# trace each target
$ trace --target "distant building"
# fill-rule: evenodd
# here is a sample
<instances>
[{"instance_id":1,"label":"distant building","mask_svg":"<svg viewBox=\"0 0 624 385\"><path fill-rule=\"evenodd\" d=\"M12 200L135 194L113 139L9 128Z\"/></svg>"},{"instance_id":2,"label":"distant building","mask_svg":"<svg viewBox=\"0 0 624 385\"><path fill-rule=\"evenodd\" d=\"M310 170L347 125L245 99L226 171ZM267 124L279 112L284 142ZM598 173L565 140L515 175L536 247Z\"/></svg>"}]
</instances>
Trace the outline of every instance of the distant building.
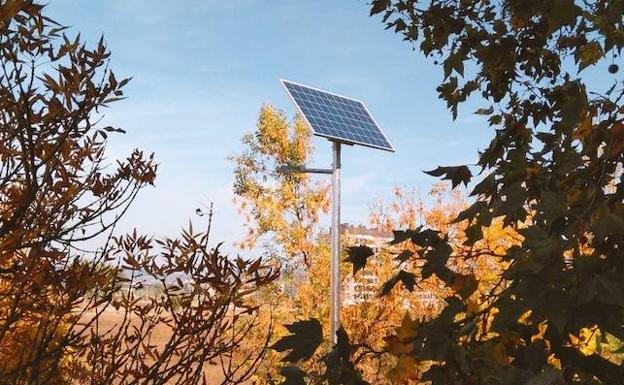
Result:
<instances>
[{"instance_id":1,"label":"distant building","mask_svg":"<svg viewBox=\"0 0 624 385\"><path fill-rule=\"evenodd\" d=\"M359 271L356 277L351 276L346 279L342 287L342 303L346 306L368 301L374 298L379 291L380 285L382 284L372 268L366 267ZM369 228L360 225L354 226L346 223L341 225L340 231L344 246L365 245L371 248L376 254L393 239L392 233ZM370 262L375 264L375 261Z\"/></svg>"},{"instance_id":2,"label":"distant building","mask_svg":"<svg viewBox=\"0 0 624 385\"><path fill-rule=\"evenodd\" d=\"M372 300L379 292L383 284L370 266L378 262L373 256L368 266L358 272L356 277L350 276L343 282L341 296L342 294L342 303L347 306ZM376 229L372 229L361 225L355 226L346 223L341 225L341 236L344 247L359 245L365 245L371 248L377 255L384 247L389 248L388 243L394 239L393 233ZM417 289L411 294L415 297L425 306L440 307L440 300L433 292L425 291L419 291ZM409 303L406 299L405 306L409 308Z\"/></svg>"}]
</instances>

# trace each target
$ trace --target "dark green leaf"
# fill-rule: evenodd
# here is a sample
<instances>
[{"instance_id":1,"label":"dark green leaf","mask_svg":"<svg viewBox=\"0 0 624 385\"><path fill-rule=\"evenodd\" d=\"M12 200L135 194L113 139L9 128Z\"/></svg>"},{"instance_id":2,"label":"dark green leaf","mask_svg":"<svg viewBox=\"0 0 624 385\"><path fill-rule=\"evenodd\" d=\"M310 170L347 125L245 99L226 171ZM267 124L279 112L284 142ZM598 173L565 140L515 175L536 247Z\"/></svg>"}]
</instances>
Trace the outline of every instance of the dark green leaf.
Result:
<instances>
[{"instance_id":1,"label":"dark green leaf","mask_svg":"<svg viewBox=\"0 0 624 385\"><path fill-rule=\"evenodd\" d=\"M411 258L415 254L413 251L409 250L403 250L397 256L396 255L394 259L400 262L404 262Z\"/></svg>"},{"instance_id":2,"label":"dark green leaf","mask_svg":"<svg viewBox=\"0 0 624 385\"><path fill-rule=\"evenodd\" d=\"M481 115L490 115L493 113L494 109L491 105L489 108L480 108L474 112L476 113L474 114Z\"/></svg>"},{"instance_id":3,"label":"dark green leaf","mask_svg":"<svg viewBox=\"0 0 624 385\"><path fill-rule=\"evenodd\" d=\"M452 252L452 248L445 242L440 242L437 246L425 254L426 262L422 270L422 274L423 278L427 278L435 273L441 279L448 283L452 280L454 273L445 266Z\"/></svg>"},{"instance_id":4,"label":"dark green leaf","mask_svg":"<svg viewBox=\"0 0 624 385\"><path fill-rule=\"evenodd\" d=\"M415 284L415 274L402 270L401 271L385 282L382 288L380 295L385 296L389 294L396 285L397 283L401 282L408 291L413 291Z\"/></svg>"},{"instance_id":5,"label":"dark green leaf","mask_svg":"<svg viewBox=\"0 0 624 385\"><path fill-rule=\"evenodd\" d=\"M595 213L592 218L592 227L595 234L600 238L604 238L610 235L616 234L619 235L624 234L624 218L611 212L609 208L605 206L601 206Z\"/></svg>"},{"instance_id":6,"label":"dark green leaf","mask_svg":"<svg viewBox=\"0 0 624 385\"><path fill-rule=\"evenodd\" d=\"M321 359L326 364L326 369L322 376L328 385L370 385L362 379L362 375L351 360L351 356L354 349L350 342L347 334L341 326L337 332L337 342L329 353Z\"/></svg>"},{"instance_id":7,"label":"dark green leaf","mask_svg":"<svg viewBox=\"0 0 624 385\"><path fill-rule=\"evenodd\" d=\"M470 194L470 196L474 196L481 195L489 196L493 195L496 191L496 184L495 173L492 173L487 176L480 182L476 185Z\"/></svg>"},{"instance_id":8,"label":"dark green leaf","mask_svg":"<svg viewBox=\"0 0 624 385\"><path fill-rule=\"evenodd\" d=\"M435 245L440 242L439 232L435 230L429 229L422 229L422 226L419 230L412 233L411 238L412 243L419 246L424 247L432 245Z\"/></svg>"},{"instance_id":9,"label":"dark green leaf","mask_svg":"<svg viewBox=\"0 0 624 385\"><path fill-rule=\"evenodd\" d=\"M457 274L453 279L452 283L452 287L455 292L465 299L469 297L476 291L478 287L478 283L474 275L468 274L469 275Z\"/></svg>"},{"instance_id":10,"label":"dark green leaf","mask_svg":"<svg viewBox=\"0 0 624 385\"><path fill-rule=\"evenodd\" d=\"M465 233L467 238L464 244L468 246L472 246L473 245L480 240L483 239L483 233L482 228L480 223L476 223L472 225L471 225L466 228Z\"/></svg>"},{"instance_id":11,"label":"dark green leaf","mask_svg":"<svg viewBox=\"0 0 624 385\"><path fill-rule=\"evenodd\" d=\"M470 170L467 166L455 166L453 167L439 167L434 170L430 171L425 171L426 174L433 176L438 177L442 176L442 179L446 180L450 180L453 188L457 187L461 183L467 185L470 181L472 177L472 174Z\"/></svg>"},{"instance_id":12,"label":"dark green leaf","mask_svg":"<svg viewBox=\"0 0 624 385\"><path fill-rule=\"evenodd\" d=\"M445 79L449 77L454 69L458 74L463 75L464 69L463 61L464 57L459 53L454 53L456 54L449 55L447 59L443 62L444 75Z\"/></svg>"},{"instance_id":13,"label":"dark green leaf","mask_svg":"<svg viewBox=\"0 0 624 385\"><path fill-rule=\"evenodd\" d=\"M493 115L489 117L488 122L491 126L494 126L500 124L502 121L502 116L500 115Z\"/></svg>"},{"instance_id":14,"label":"dark green leaf","mask_svg":"<svg viewBox=\"0 0 624 385\"><path fill-rule=\"evenodd\" d=\"M597 277L597 286L599 294L600 292L599 299L604 303L618 306L624 308L624 283L621 278L620 274L613 272L609 273L603 273Z\"/></svg>"},{"instance_id":15,"label":"dark green leaf","mask_svg":"<svg viewBox=\"0 0 624 385\"><path fill-rule=\"evenodd\" d=\"M559 218L567 213L566 200L565 194L561 191L544 191L542 195L542 200L537 206L540 211L546 216L553 219L553 220Z\"/></svg>"},{"instance_id":16,"label":"dark green leaf","mask_svg":"<svg viewBox=\"0 0 624 385\"><path fill-rule=\"evenodd\" d=\"M463 211L459 213L452 223L458 223L465 220L472 221L477 215L483 209L487 207L486 203L482 201L477 201L469 207Z\"/></svg>"},{"instance_id":17,"label":"dark green leaf","mask_svg":"<svg viewBox=\"0 0 624 385\"><path fill-rule=\"evenodd\" d=\"M526 383L526 385L544 385L559 384L562 379L562 375L560 371L553 367L548 367L541 373L529 379Z\"/></svg>"},{"instance_id":18,"label":"dark green leaf","mask_svg":"<svg viewBox=\"0 0 624 385\"><path fill-rule=\"evenodd\" d=\"M452 252L452 248L447 242L442 242L426 253L425 256L427 263L438 266L445 266Z\"/></svg>"},{"instance_id":19,"label":"dark green leaf","mask_svg":"<svg viewBox=\"0 0 624 385\"><path fill-rule=\"evenodd\" d=\"M371 6L370 16L372 16L387 10L387 7L391 4L391 0L374 0L371 5Z\"/></svg>"},{"instance_id":20,"label":"dark green leaf","mask_svg":"<svg viewBox=\"0 0 624 385\"><path fill-rule=\"evenodd\" d=\"M287 362L296 362L309 359L314 353L323 340L322 335L322 328L320 322L316 319L309 319L311 320L298 321L285 326L291 335L283 337L270 347L278 352L291 351L281 360Z\"/></svg>"},{"instance_id":21,"label":"dark green leaf","mask_svg":"<svg viewBox=\"0 0 624 385\"><path fill-rule=\"evenodd\" d=\"M412 291L414 290L415 282L415 275L412 273L402 270L398 273L398 275L399 279L407 290Z\"/></svg>"},{"instance_id":22,"label":"dark green leaf","mask_svg":"<svg viewBox=\"0 0 624 385\"><path fill-rule=\"evenodd\" d=\"M554 0L552 3L552 7L548 13L547 21L548 21L549 32L553 32L567 25L573 25L577 18L581 14L581 10L578 6L574 4L574 0Z\"/></svg>"},{"instance_id":23,"label":"dark green leaf","mask_svg":"<svg viewBox=\"0 0 624 385\"><path fill-rule=\"evenodd\" d=\"M393 233L394 237L392 241L389 242L390 245L396 245L401 243L409 239L413 236L413 234L417 233L419 230L394 230Z\"/></svg>"},{"instance_id":24,"label":"dark green leaf","mask_svg":"<svg viewBox=\"0 0 624 385\"><path fill-rule=\"evenodd\" d=\"M577 49L576 53L576 58L579 63L579 71L581 71L587 67L591 65L595 64L604 56L604 52L599 42L593 41L584 45Z\"/></svg>"},{"instance_id":25,"label":"dark green leaf","mask_svg":"<svg viewBox=\"0 0 624 385\"><path fill-rule=\"evenodd\" d=\"M587 96L584 85L577 81L569 81L554 89L550 98L554 105L554 109L560 119L560 124L565 127L572 128L577 126L586 114L588 103Z\"/></svg>"},{"instance_id":26,"label":"dark green leaf","mask_svg":"<svg viewBox=\"0 0 624 385\"><path fill-rule=\"evenodd\" d=\"M280 374L285 377L284 381L279 385L306 385L304 378L305 378L306 374L304 371L297 367L291 366L287 366L280 369Z\"/></svg>"},{"instance_id":27,"label":"dark green leaf","mask_svg":"<svg viewBox=\"0 0 624 385\"><path fill-rule=\"evenodd\" d=\"M353 264L353 273L354 275L360 270L365 267L368 258L374 255L374 251L369 247L364 245L359 245L361 246L356 246L347 248L348 257L345 260L345 261Z\"/></svg>"},{"instance_id":28,"label":"dark green leaf","mask_svg":"<svg viewBox=\"0 0 624 385\"><path fill-rule=\"evenodd\" d=\"M385 296L389 294L399 281L399 279L398 275L395 275L384 283L381 290L380 295L381 296Z\"/></svg>"},{"instance_id":29,"label":"dark green leaf","mask_svg":"<svg viewBox=\"0 0 624 385\"><path fill-rule=\"evenodd\" d=\"M535 261L539 262L550 257L553 252L557 251L559 247L559 243L556 238L552 237L541 228L536 226L532 226L519 231L525 238L524 244L532 250Z\"/></svg>"}]
</instances>

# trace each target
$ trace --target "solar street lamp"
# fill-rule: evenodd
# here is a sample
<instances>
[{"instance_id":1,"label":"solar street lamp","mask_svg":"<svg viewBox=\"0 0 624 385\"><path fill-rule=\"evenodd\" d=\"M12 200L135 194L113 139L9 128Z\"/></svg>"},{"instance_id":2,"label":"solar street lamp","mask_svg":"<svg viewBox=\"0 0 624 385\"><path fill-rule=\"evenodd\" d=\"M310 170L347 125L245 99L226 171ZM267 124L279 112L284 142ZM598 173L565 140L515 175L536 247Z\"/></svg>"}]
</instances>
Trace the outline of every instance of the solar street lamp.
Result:
<instances>
[{"instance_id":1,"label":"solar street lamp","mask_svg":"<svg viewBox=\"0 0 624 385\"><path fill-rule=\"evenodd\" d=\"M301 166L293 166L290 165L286 166L279 166L276 172L285 174L296 173L306 173L327 174L332 174L334 169L324 169L312 168L308 168Z\"/></svg>"},{"instance_id":2,"label":"solar street lamp","mask_svg":"<svg viewBox=\"0 0 624 385\"><path fill-rule=\"evenodd\" d=\"M337 343L337 332L340 326L340 273L339 269L340 259L340 195L341 173L341 144L359 145L392 152L396 151L366 107L361 101L282 79L281 82L315 135L327 138L332 143L333 153L332 169L307 168L302 166L282 166L276 171L284 173L305 173L332 174L331 245L330 278L330 340L332 345Z\"/></svg>"}]
</instances>

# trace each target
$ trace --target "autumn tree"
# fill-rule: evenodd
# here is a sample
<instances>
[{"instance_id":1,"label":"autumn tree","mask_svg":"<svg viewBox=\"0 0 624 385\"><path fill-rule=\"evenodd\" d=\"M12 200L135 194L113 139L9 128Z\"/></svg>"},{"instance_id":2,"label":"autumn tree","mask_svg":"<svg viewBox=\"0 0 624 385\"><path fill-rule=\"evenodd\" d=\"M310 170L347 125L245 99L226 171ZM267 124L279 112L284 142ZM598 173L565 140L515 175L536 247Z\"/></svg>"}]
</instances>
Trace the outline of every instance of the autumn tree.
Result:
<instances>
[{"instance_id":1,"label":"autumn tree","mask_svg":"<svg viewBox=\"0 0 624 385\"><path fill-rule=\"evenodd\" d=\"M245 152L232 158L237 166L235 173L236 178L235 191L239 205L250 229L245 244L254 244L266 236L281 248L271 251L281 265L282 275L278 281L262 290L261 323L282 325L291 323L299 319L312 317L323 320L328 319L329 269L330 247L316 225L320 214L327 211L328 193L326 182L313 182L306 174L285 175L275 172L279 166L292 165L296 166L303 165L314 156L309 126L299 117L295 117L294 122L289 124L285 115L269 106L262 106L256 131L243 137ZM342 312L342 320L349 331L359 332L355 339L373 348L380 348L383 344L383 333L391 327L400 325L403 314L394 310L404 301L399 296L351 305ZM273 383L280 380L280 372L288 369L278 365L282 355L274 352L268 354L254 378L257 383ZM360 367L365 368L371 379L377 377L379 360L371 361L365 356ZM376 272L383 281L392 275L392 264L379 262ZM341 267L343 282L352 278L350 266L345 264ZM277 328L273 341L286 334L288 330ZM327 324L318 322L322 334L327 335ZM371 327L367 329L362 328L362 319L369 320ZM315 370L320 366L312 362L305 370ZM391 255L384 255L384 261L393 259ZM330 345L326 343L323 350L328 351ZM263 336L259 335L256 340L261 341ZM255 348L252 341L250 351ZM344 243L348 244L348 239L343 239ZM370 349L366 355L374 353Z\"/></svg>"},{"instance_id":2,"label":"autumn tree","mask_svg":"<svg viewBox=\"0 0 624 385\"><path fill-rule=\"evenodd\" d=\"M308 174L300 173L278 173L279 166L303 166L310 161L313 148L310 138L312 131L298 114L291 123L284 113L269 105L265 105L261 108L255 132L246 135L241 139L245 147L243 152L229 158L235 163L235 176L234 189L240 212L244 215L249 232L242 246L251 247L264 235L269 236L272 244L278 246L288 258L281 261L291 263L307 263L311 251L314 247L314 238L320 214L328 211L328 188L326 183L313 181Z\"/></svg>"},{"instance_id":3,"label":"autumn tree","mask_svg":"<svg viewBox=\"0 0 624 385\"><path fill-rule=\"evenodd\" d=\"M414 275L408 272L415 249L408 252L395 245L388 245L377 255L366 245L350 243L345 237L342 242L346 245L345 262L341 268L343 282L360 279L360 270L366 263L368 272L375 275L379 282L390 282L382 288L374 288L383 295L342 307L341 318L343 328L349 334L351 342L359 347L353 357L356 368L362 372L362 378L381 384L419 376L426 365L420 365L401 351L385 352L384 348L394 329L431 318L440 312L444 298L454 291L444 289L439 279L430 279L417 282ZM299 368L280 364L281 354L269 353L253 379L258 383L274 383L279 380L280 374L289 380L305 371L310 378L323 378L323 367L318 361L332 349L323 337L327 335L325 322L315 321L300 323L301 319L327 320L329 283L328 266L330 252L328 245L322 238L315 238L310 227L303 233L310 242L307 267L300 268L297 276L285 274L273 285L262 290L261 324L289 324L291 328L278 330L272 340L276 341L293 330L304 332L309 327L315 330L309 335L322 346ZM396 201L389 205L374 205L371 217L372 226L385 231L398 227L414 228L418 225L426 225L444 232L453 238L454 247L460 249L465 238L465 223L451 224L452 219L467 206L467 202L457 190L449 191L442 185L433 189L434 205L426 208L422 200L396 190ZM462 263L457 259L456 270L464 269L463 281L455 283L472 294L479 285L490 287L500 275L497 258L489 254L490 260L485 255L473 267ZM498 233L493 225L485 242L480 243L481 248L493 254L500 248L506 248L513 242L497 222ZM273 133L262 126L255 134L254 141L274 143ZM276 239L289 240L290 227L273 227L272 234ZM277 184L268 177L262 177L254 187L260 192ZM249 212L268 209L255 200L244 207ZM272 173L277 166L290 163L283 161L270 164L265 170ZM293 127L287 128L282 121L279 126L285 130L281 137L292 135ZM304 356L298 352L288 356L287 361L296 361ZM267 106L260 113L259 128L266 120ZM279 343L273 345L276 350L288 350L291 345ZM274 210L293 210L284 206L273 206ZM281 255L280 261L288 261L293 255ZM405 269L396 275L394 270L397 265ZM250 174L237 169L237 177ZM482 302L476 299L472 308L478 308ZM286 244L283 252L291 247L296 250L296 246ZM307 185L299 185L304 196ZM308 152L306 158L312 155L308 145L304 145ZM301 205L302 211L315 209ZM285 177L277 174L269 174L279 178ZM254 349L252 340L248 350ZM310 141L309 135L301 140ZM253 242L261 235L256 233ZM411 293L416 287L418 292Z\"/></svg>"},{"instance_id":4,"label":"autumn tree","mask_svg":"<svg viewBox=\"0 0 624 385\"><path fill-rule=\"evenodd\" d=\"M372 0L371 15L382 15L384 24L442 67L443 79L437 90L455 118L462 103L472 96L484 104L476 113L485 117L495 133L490 145L479 154L477 165L443 166L428 173L458 184L471 184L473 203L454 220L468 222L465 246L470 247L485 239L483 229L498 219L521 235L520 243L505 250L500 257L506 265L500 284L490 288L488 305L474 312L470 307L468 293L460 291L446 299L446 307L437 317L404 330L405 354L419 362L431 363L422 379L436 384L555 384L562 383L621 384L624 370L616 356L624 334L624 260L622 253L624 238L622 166L624 143L624 88L619 67L624 38L624 1L522 0L463 0L459 1ZM413 273L438 276L450 289L465 274L450 265L456 255L448 236L425 226L395 233L395 242L419 248L426 262ZM353 348L344 332L326 378L329 383L361 383L350 365ZM473 172L483 176L473 182ZM468 262L480 253L466 256ZM596 341L612 341L599 346Z\"/></svg>"},{"instance_id":5,"label":"autumn tree","mask_svg":"<svg viewBox=\"0 0 624 385\"><path fill-rule=\"evenodd\" d=\"M27 0L0 0L0 382L13 384L80 383L99 384L122 383L199 383L210 365L221 361L224 369L216 381L230 384L247 380L264 352L262 345L245 363L235 364L230 358L253 325L256 306L250 294L275 279L275 272L260 261L230 258L206 244L207 234L189 229L176 238L153 239L136 234L115 236L113 228L143 187L154 183L157 168L152 156L135 149L126 159L111 163L104 155L108 137L123 130L101 124L103 110L122 97L128 79L118 79L109 68L110 53L102 39L91 49L77 37L66 36L67 28L45 16L43 5ZM160 285L163 295L145 299L136 295L147 279ZM81 249L87 239L102 245L92 254ZM157 343L158 332L165 336Z\"/></svg>"},{"instance_id":6,"label":"autumn tree","mask_svg":"<svg viewBox=\"0 0 624 385\"><path fill-rule=\"evenodd\" d=\"M300 367L311 377L322 377L323 367L316 361L332 349L323 337L327 335L327 324L321 320L328 319L329 269L330 248L323 237L317 237L312 226L303 227L298 221L318 214L319 207L299 202L316 192L317 185L310 185L307 178L288 179L288 175L276 173L276 168L283 165L302 165L301 160L313 156L309 135L304 122L289 126L283 116L267 105L261 109L257 131L244 137L243 142L249 147L246 156L233 157L237 165L236 173L237 183L245 182L246 189L235 189L241 206L247 214L246 221L256 230L248 234L247 242L254 243L265 234L284 247L278 261L286 264L294 262L288 250L299 250L302 241L293 238L292 228L302 229L298 235L307 245L305 268L300 265L295 275L289 270L273 285L262 289L261 324L292 324L298 320L312 318L322 321L315 324L320 335L315 337L322 342L322 347L316 350L312 359ZM342 307L341 316L342 326L359 349L353 359L364 378L378 384L389 383L387 373L393 380L417 376L423 367L406 369L407 364L414 365L416 361L404 355L396 356L383 350L394 329L406 323L428 319L439 312L443 299L449 294L441 286L439 280L431 279L418 282L405 270L396 275L394 270L398 265L405 269L410 265L410 254L394 245L386 245L376 257L369 246L357 243L342 235L345 252L341 272L343 290L348 281L362 281L362 268L366 264L367 274L375 276L378 282L390 282L382 288L371 288L382 295ZM444 184L432 189L433 205L428 208L420 198L404 193L399 188L395 192L396 200L389 205L377 204L372 207L371 227L388 232L397 227L414 228L418 225L426 225L444 232L453 238L453 243L458 249L465 238L465 224L449 224L456 215L467 207L467 203L458 190L449 191ZM279 365L281 354L269 353L253 380L259 383L274 383L281 375L288 374L292 367ZM486 285L485 274L491 281L497 264L483 257L475 268L463 266L464 270L476 272L478 276L466 274L464 286ZM277 138L298 137L297 148L304 152L294 159L290 157L291 147L284 145L276 146ZM510 237L492 230L490 240L504 244ZM259 231L259 217L267 218L265 233ZM252 180L249 164L254 164L254 170L263 170ZM274 341L287 334L287 330L282 329L275 332ZM262 192L253 199L248 198L251 191ZM327 191L319 191L323 201L327 200ZM277 226L284 217L290 220L286 225ZM277 223L268 222L268 218L282 218ZM264 143L264 151L258 150L258 143ZM292 192L299 194L299 199L293 199ZM405 288L394 289L401 282ZM263 339L262 335L257 335L257 341ZM285 190L289 199L283 199ZM252 338L249 350L254 348Z\"/></svg>"},{"instance_id":7,"label":"autumn tree","mask_svg":"<svg viewBox=\"0 0 624 385\"><path fill-rule=\"evenodd\" d=\"M341 312L343 342L332 351L316 349L314 357L330 365L343 366L346 362L334 361L336 349L346 349L350 355L341 358L353 364L352 369L357 372L339 374L352 379L352 375L371 384L419 382L432 364L427 360L420 361L409 354L413 343L410 339L416 335L414 328L439 316L443 310L447 299L459 295L465 296L471 312L477 312L488 306L491 292L500 283L505 266L500 254L520 241L518 234L498 220L483 229L484 238L470 247L463 245L469 235L467 221L452 222L454 218L470 205L458 189L449 190L445 183L434 185L429 194L429 204L416 192L395 188L393 202L376 201L371 208L371 226L386 231L397 228L424 228L445 234L454 253L448 262L449 272L457 273L452 285L446 286L442 279L423 268L426 261L423 249L417 245L404 242L410 230L394 231L394 240L377 252L364 245L347 247L345 265L353 270L345 274L357 277L365 269L378 276L380 284L376 289L378 297L356 306L345 306ZM333 373L321 366L309 371L307 362L296 366L303 371L286 373L288 380L308 378L310 382L329 381ZM297 352L306 344L296 332L277 346L281 349ZM488 326L478 325L482 333L488 333ZM308 311L303 317L317 317ZM317 288L322 286L316 281L311 284ZM295 362L286 355L285 360Z\"/></svg>"},{"instance_id":8,"label":"autumn tree","mask_svg":"<svg viewBox=\"0 0 624 385\"><path fill-rule=\"evenodd\" d=\"M313 152L310 129L299 115L290 122L285 113L265 104L260 110L255 130L241 138L245 150L230 157L235 167L234 174L235 179L233 189L238 207L248 231L241 243L242 248L256 247L270 259L273 267L279 269L281 276L279 280L262 288L258 295L262 305L259 309L259 324L264 326L256 329L246 343L247 353L257 351L257 345L266 339L265 328L276 324L275 339L284 333L282 325L293 321L296 314L291 310L296 306L292 292L296 288L309 260L318 250L317 237L319 216L329 209L327 183L312 180L307 174L284 174L276 171L281 166L301 166L310 162ZM272 383L280 374L275 364L280 358L275 352L268 352L253 380L258 383Z\"/></svg>"}]
</instances>

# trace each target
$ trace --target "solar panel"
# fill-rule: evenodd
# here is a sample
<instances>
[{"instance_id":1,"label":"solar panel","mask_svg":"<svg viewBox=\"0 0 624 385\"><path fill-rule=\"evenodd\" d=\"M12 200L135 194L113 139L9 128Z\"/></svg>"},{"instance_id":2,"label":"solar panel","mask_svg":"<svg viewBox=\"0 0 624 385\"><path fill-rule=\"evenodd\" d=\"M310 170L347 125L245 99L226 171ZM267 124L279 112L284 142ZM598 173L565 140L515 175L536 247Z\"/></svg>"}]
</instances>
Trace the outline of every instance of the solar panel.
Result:
<instances>
[{"instance_id":1,"label":"solar panel","mask_svg":"<svg viewBox=\"0 0 624 385\"><path fill-rule=\"evenodd\" d=\"M390 143L375 120L361 101L285 80L280 80L312 129L314 134L344 143L361 145L378 149L394 152L394 148Z\"/></svg>"}]
</instances>

